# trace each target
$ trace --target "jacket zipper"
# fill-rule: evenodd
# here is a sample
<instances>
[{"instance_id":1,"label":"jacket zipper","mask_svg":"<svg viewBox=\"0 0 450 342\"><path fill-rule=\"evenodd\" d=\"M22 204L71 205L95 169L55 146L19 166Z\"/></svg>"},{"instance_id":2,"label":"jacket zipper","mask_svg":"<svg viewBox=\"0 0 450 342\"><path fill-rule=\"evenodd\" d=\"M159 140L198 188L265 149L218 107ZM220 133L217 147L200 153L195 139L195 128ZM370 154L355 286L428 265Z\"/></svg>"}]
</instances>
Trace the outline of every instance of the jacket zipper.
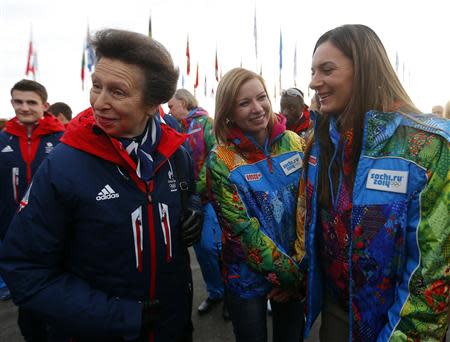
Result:
<instances>
[{"instance_id":1,"label":"jacket zipper","mask_svg":"<svg viewBox=\"0 0 450 342\"><path fill-rule=\"evenodd\" d=\"M31 134L29 131L27 134L27 173L27 184L29 185L31 181Z\"/></svg>"},{"instance_id":2,"label":"jacket zipper","mask_svg":"<svg viewBox=\"0 0 450 342\"><path fill-rule=\"evenodd\" d=\"M151 301L155 300L156 282L156 248L155 233L153 224L154 220L153 205L151 193L153 189L153 182L151 181L146 184L147 205L148 217L149 240L150 250L150 279L149 298ZM149 342L154 342L155 338L154 332L152 329L149 334Z\"/></svg>"}]
</instances>

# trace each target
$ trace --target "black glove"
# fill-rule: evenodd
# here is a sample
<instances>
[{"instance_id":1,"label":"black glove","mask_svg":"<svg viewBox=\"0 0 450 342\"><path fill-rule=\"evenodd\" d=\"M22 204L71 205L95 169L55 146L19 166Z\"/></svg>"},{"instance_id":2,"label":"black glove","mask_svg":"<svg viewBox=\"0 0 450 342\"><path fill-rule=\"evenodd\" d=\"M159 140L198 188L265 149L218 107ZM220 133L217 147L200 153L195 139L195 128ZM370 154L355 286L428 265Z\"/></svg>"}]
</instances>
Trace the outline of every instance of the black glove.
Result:
<instances>
[{"instance_id":1,"label":"black glove","mask_svg":"<svg viewBox=\"0 0 450 342\"><path fill-rule=\"evenodd\" d=\"M182 218L181 228L182 230L182 236L183 240L187 247L191 246L200 239L203 223L203 213L199 211L195 210L188 210L187 214Z\"/></svg>"}]
</instances>

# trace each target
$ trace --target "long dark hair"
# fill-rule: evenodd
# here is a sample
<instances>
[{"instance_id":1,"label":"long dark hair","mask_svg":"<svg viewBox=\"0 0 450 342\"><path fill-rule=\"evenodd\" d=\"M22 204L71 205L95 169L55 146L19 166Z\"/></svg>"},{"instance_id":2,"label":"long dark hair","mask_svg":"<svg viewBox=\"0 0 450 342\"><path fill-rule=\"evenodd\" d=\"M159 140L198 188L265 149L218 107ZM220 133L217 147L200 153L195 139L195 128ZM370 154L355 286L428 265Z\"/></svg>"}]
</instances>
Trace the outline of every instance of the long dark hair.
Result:
<instances>
[{"instance_id":1,"label":"long dark hair","mask_svg":"<svg viewBox=\"0 0 450 342\"><path fill-rule=\"evenodd\" d=\"M314 49L314 53L319 46L326 42L330 42L352 61L353 67L353 90L352 95L344 111L340 113L337 119L338 128L341 133L352 131L353 135L352 149L349 158L351 169L350 176L345 179L351 187L355 179L356 169L360 156L362 145L365 113L371 110L386 111L414 112L420 113L413 103L400 82L391 64L386 51L380 39L372 29L363 25L344 25L331 30L322 35L317 42ZM320 149L319 198L319 203L324 206L330 205L330 186L328 178L328 166L332 157L333 145L329 136L329 116L319 114L317 120L317 129L315 139L318 139ZM336 184L339 170L337 166L332 166L333 183ZM310 145L306 153L309 154Z\"/></svg>"}]
</instances>

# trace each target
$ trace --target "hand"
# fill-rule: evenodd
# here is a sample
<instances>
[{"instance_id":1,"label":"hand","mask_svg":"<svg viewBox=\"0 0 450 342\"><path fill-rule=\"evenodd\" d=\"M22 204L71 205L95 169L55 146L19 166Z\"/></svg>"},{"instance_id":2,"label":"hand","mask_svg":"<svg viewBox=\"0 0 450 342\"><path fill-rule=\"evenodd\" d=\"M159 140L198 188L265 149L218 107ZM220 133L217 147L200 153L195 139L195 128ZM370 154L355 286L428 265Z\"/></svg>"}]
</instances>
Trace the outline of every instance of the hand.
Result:
<instances>
[{"instance_id":1,"label":"hand","mask_svg":"<svg viewBox=\"0 0 450 342\"><path fill-rule=\"evenodd\" d=\"M203 220L203 213L199 211L195 210L189 210L187 215L182 218L181 230L182 228L182 237L187 247L189 247L199 240L202 232Z\"/></svg>"},{"instance_id":2,"label":"hand","mask_svg":"<svg viewBox=\"0 0 450 342\"><path fill-rule=\"evenodd\" d=\"M274 302L283 303L289 301L287 300L295 299L299 299L302 297L300 293L297 293L291 290L287 290L279 288L273 288L269 293L266 298L269 299L276 301Z\"/></svg>"}]
</instances>

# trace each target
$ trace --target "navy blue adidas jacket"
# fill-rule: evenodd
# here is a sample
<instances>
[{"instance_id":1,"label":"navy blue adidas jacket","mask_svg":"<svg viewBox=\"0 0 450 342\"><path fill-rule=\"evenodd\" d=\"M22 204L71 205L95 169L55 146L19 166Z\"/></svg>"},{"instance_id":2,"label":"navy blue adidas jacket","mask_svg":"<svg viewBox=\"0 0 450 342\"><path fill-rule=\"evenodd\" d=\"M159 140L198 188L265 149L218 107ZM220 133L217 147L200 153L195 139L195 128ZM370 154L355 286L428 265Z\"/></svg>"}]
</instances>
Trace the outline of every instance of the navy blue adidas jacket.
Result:
<instances>
[{"instance_id":1,"label":"navy blue adidas jacket","mask_svg":"<svg viewBox=\"0 0 450 342\"><path fill-rule=\"evenodd\" d=\"M46 113L38 122L35 128L29 136L27 133L27 127L22 124L15 118L9 120L6 124L4 132L0 132L0 241L4 236L8 226L34 174L41 163L59 142L59 140L64 130L64 126L52 115Z\"/></svg>"},{"instance_id":2,"label":"navy blue adidas jacket","mask_svg":"<svg viewBox=\"0 0 450 342\"><path fill-rule=\"evenodd\" d=\"M39 313L48 320L52 340L99 341L116 341L138 336L141 328L142 302L146 300L159 301L160 305L155 314L155 325L150 329L149 341L177 341L191 328L190 321L192 284L187 250L182 241L180 228L181 204L178 170L175 166L174 158L180 158L182 165L181 169L187 173L190 186L193 181L192 166L188 155L181 146L186 137L163 124L161 138L155 158L155 175L147 185L136 177L134 163L118 141L109 137L95 125L91 110L86 110L70 123L61 143L38 170L20 211L14 218L4 240L3 249L0 253L0 270L11 290L15 303Z\"/></svg>"}]
</instances>

